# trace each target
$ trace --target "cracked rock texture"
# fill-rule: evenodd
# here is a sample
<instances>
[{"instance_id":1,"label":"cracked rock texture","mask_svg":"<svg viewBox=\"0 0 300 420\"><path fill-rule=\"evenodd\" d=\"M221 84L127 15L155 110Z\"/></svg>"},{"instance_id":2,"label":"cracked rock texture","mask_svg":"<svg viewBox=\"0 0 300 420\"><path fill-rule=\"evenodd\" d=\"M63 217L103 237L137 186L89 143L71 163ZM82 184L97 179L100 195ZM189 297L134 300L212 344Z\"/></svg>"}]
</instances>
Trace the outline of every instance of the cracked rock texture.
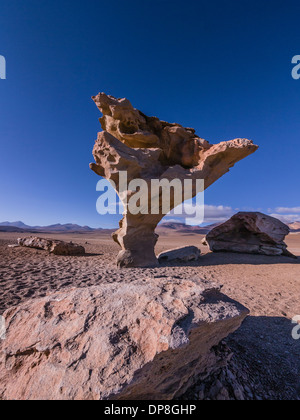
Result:
<instances>
[{"instance_id":1,"label":"cracked rock texture","mask_svg":"<svg viewBox=\"0 0 300 420\"><path fill-rule=\"evenodd\" d=\"M114 182L117 191L120 190L119 172L127 171L128 184L131 180L140 179L145 180L149 188L148 204L144 205L147 214L139 213L134 215L128 207L128 201L139 192L128 189L122 190L120 197L125 209L125 214L120 224L120 228L113 236L114 240L120 245L121 249L117 262L120 267L143 267L157 265L157 259L154 252L154 248L158 238L155 229L160 220L171 210L186 200L192 198L198 193L196 180L204 180L204 189L206 189L226 173L239 161L255 152L258 148L252 141L245 139L237 139L213 145L196 135L194 129L184 127L179 124L162 121L155 117L149 117L133 107L127 99L118 99L100 92L93 100L103 115L100 120L103 130L98 136L93 152L95 163L91 163L90 167L98 175ZM169 194L170 200L170 208L167 212L163 207L163 199L161 190L158 194L160 200L157 212L151 211L150 189L151 181L155 179L172 181L176 179L182 182L189 180L193 181L193 188L190 195L185 195L186 191L176 194Z\"/></svg>"},{"instance_id":2,"label":"cracked rock texture","mask_svg":"<svg viewBox=\"0 0 300 420\"><path fill-rule=\"evenodd\" d=\"M82 289L73 289L26 302L18 307L7 310L4 315L7 329L6 340L0 342L0 399L33 400L57 400L142 399L171 399L182 395L197 379L197 375L213 372L217 360L212 347L238 328L248 313L247 309L220 293L220 286L201 280L178 280L162 278L150 281L135 281L129 284L105 284Z\"/></svg>"},{"instance_id":3,"label":"cracked rock texture","mask_svg":"<svg viewBox=\"0 0 300 420\"><path fill-rule=\"evenodd\" d=\"M206 237L206 241L213 252L231 252L255 254L259 254L273 256L277 256L284 255L294 257L287 249L287 246L284 241L285 237L290 233L289 227L276 218L257 212L240 212L223 224L218 226L209 232Z\"/></svg>"}]
</instances>

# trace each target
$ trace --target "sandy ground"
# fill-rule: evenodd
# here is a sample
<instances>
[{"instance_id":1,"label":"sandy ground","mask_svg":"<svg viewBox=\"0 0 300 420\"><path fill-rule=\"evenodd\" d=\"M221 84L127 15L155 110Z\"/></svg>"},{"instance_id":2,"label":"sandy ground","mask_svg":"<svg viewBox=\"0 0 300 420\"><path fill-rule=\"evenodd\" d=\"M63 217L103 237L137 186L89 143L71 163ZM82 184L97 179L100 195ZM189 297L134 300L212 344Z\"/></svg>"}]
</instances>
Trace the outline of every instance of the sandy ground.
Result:
<instances>
[{"instance_id":1,"label":"sandy ground","mask_svg":"<svg viewBox=\"0 0 300 420\"><path fill-rule=\"evenodd\" d=\"M76 242L86 247L88 255L78 257L69 257L49 255L43 251L21 248L8 248L8 244L16 243L16 239L25 234L9 233L0 233L0 315L10 306L68 287L84 287L98 284L105 281L114 282L130 281L142 277L152 279L163 277L190 278L194 277L210 279L223 285L223 292L244 305L250 310L250 315L241 328L228 340L232 348L237 351L253 374L253 381L260 381L265 388L265 394L273 398L300 398L300 340L292 339L292 331L295 326L290 322L293 317L300 314L300 258L292 259L285 257L271 257L222 253L210 253L207 248L201 245L202 235L180 235L173 233L161 236L157 245L157 252L180 246L193 245L199 246L204 254L199 261L186 264L175 264L146 269L116 269L115 258L119 248L107 234L94 233L88 234L48 234L47 237ZM287 241L291 252L300 257L300 234L290 234Z\"/></svg>"}]
</instances>

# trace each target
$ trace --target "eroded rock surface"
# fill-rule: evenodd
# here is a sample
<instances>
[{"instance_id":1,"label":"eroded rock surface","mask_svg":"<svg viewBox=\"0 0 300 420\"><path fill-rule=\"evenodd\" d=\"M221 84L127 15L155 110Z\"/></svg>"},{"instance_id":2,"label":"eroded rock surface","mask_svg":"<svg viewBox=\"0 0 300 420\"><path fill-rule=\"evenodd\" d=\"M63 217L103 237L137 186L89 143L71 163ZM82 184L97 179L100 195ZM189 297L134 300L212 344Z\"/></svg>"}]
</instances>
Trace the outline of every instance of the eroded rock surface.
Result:
<instances>
[{"instance_id":1,"label":"eroded rock surface","mask_svg":"<svg viewBox=\"0 0 300 420\"><path fill-rule=\"evenodd\" d=\"M159 263L162 263L172 261L179 261L183 262L194 261L199 259L201 255L201 253L200 249L195 246L185 246L187 247L183 247L170 250L163 252L158 255L158 259Z\"/></svg>"},{"instance_id":2,"label":"eroded rock surface","mask_svg":"<svg viewBox=\"0 0 300 420\"><path fill-rule=\"evenodd\" d=\"M44 250L56 255L81 255L85 254L85 248L77 244L70 242L70 243L58 240L53 240L36 237L28 237L24 238L18 238L18 245L20 246L38 249Z\"/></svg>"},{"instance_id":3,"label":"eroded rock surface","mask_svg":"<svg viewBox=\"0 0 300 420\"><path fill-rule=\"evenodd\" d=\"M80 289L73 289L26 302L18 307L7 310L4 314L7 329L6 340L0 343L0 399L32 400L43 399L91 400L108 399L169 399L180 396L196 379L198 374L212 372L216 363L215 353L210 349L240 326L248 312L245 308L221 294L219 286L200 280L176 280L163 278L150 281L135 281L129 284L103 284L99 286Z\"/></svg>"},{"instance_id":4,"label":"eroded rock surface","mask_svg":"<svg viewBox=\"0 0 300 420\"><path fill-rule=\"evenodd\" d=\"M92 98L103 115L100 121L104 131L100 132L93 151L95 162L89 166L96 174L114 182L118 193L120 189L120 182L119 177L120 171L127 171L128 182L137 179L142 179L147 182L150 191L151 180L156 179L160 181L164 179L171 181L177 179L181 181L188 180L193 180L193 190L188 198L183 194L179 197L170 196L170 211L185 200L194 197L197 193L196 180L204 179L204 190L227 172L237 162L256 151L258 147L252 141L245 139L237 139L213 145L196 135L194 129L184 127L178 124L172 124L162 121L155 117L149 117L133 107L127 99L118 99L101 93ZM156 215L151 210L151 201L148 196L148 214L133 214L128 208L128 200L135 195L138 191L128 190L122 192L121 199L125 208L125 213L120 225L120 229L112 236L122 249L118 257L118 264L122 267L136 267L156 265L157 261L154 250L158 237L155 233L156 226L167 213L163 210L161 191L159 208Z\"/></svg>"},{"instance_id":5,"label":"eroded rock surface","mask_svg":"<svg viewBox=\"0 0 300 420\"><path fill-rule=\"evenodd\" d=\"M270 256L278 256L280 255L293 256L288 250L284 240L290 231L289 227L276 218L257 212L240 212L223 224L216 227L206 236L206 241L212 251L218 252L223 251L243 253L269 255Z\"/></svg>"}]
</instances>

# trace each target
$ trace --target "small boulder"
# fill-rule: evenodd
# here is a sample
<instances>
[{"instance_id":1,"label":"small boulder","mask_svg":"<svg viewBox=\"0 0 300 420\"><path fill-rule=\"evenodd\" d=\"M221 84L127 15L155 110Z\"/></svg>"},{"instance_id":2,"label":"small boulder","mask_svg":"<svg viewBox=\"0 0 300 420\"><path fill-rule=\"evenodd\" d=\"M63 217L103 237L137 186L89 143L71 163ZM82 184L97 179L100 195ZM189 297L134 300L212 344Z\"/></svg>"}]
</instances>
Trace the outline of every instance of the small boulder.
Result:
<instances>
[{"instance_id":1,"label":"small boulder","mask_svg":"<svg viewBox=\"0 0 300 420\"><path fill-rule=\"evenodd\" d=\"M209 245L211 251L218 252L230 252L278 256L282 255L294 257L288 250L284 240L290 231L289 227L276 218L257 212L240 212L223 224L218 226L209 232L206 237L206 241Z\"/></svg>"},{"instance_id":2,"label":"small boulder","mask_svg":"<svg viewBox=\"0 0 300 420\"><path fill-rule=\"evenodd\" d=\"M173 261L179 261L186 262L198 260L200 258L201 252L198 247L192 246L186 246L188 247L183 247L170 250L169 250L158 255L158 259L159 263L161 263Z\"/></svg>"},{"instance_id":3,"label":"small boulder","mask_svg":"<svg viewBox=\"0 0 300 420\"><path fill-rule=\"evenodd\" d=\"M50 253L57 255L81 255L85 254L85 248L77 244L71 243L73 242L68 243L63 241L46 239L41 238L37 237L28 237L24 238L18 238L18 245L23 247L27 247L44 250L48 251Z\"/></svg>"}]
</instances>

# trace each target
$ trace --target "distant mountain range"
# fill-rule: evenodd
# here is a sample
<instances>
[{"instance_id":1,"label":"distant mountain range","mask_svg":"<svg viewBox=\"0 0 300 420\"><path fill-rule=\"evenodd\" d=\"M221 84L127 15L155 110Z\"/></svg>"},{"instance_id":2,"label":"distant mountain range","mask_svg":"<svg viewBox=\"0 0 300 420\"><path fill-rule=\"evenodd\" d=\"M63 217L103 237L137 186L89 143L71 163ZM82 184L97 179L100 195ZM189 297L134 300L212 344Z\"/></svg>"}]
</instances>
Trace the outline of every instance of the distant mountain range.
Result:
<instances>
[{"instance_id":1,"label":"distant mountain range","mask_svg":"<svg viewBox=\"0 0 300 420\"><path fill-rule=\"evenodd\" d=\"M93 232L112 233L115 229L92 228L88 226L82 226L75 224L56 224L48 226L29 226L20 221L15 222L4 222L0 223L0 232L41 233L86 233ZM204 227L198 226L190 226L183 223L170 223L166 222L161 224L157 228L157 232L161 234L168 234L174 232L187 235L196 234L206 235L215 227L221 223L212 224ZM288 225L292 232L300 232L300 222L295 222Z\"/></svg>"},{"instance_id":2,"label":"distant mountain range","mask_svg":"<svg viewBox=\"0 0 300 420\"><path fill-rule=\"evenodd\" d=\"M172 231L175 231L184 234L190 234L194 233L206 235L207 234L214 228L218 226L223 223L215 223L204 227L200 226L191 226L181 223L164 223L160 225L157 227L158 232L165 233ZM289 228L290 228L291 232L300 232L300 222L298 221L297 221L292 223L288 224Z\"/></svg>"},{"instance_id":3,"label":"distant mountain range","mask_svg":"<svg viewBox=\"0 0 300 420\"><path fill-rule=\"evenodd\" d=\"M221 223L217 223L207 226L203 227L199 226L190 226L183 223L170 223L166 222L159 225L157 229L158 233L165 234L170 233L176 231L177 233L186 234L200 234L205 235L209 233L212 229L220 224Z\"/></svg>"},{"instance_id":4,"label":"distant mountain range","mask_svg":"<svg viewBox=\"0 0 300 420\"><path fill-rule=\"evenodd\" d=\"M98 229L94 229L87 226L80 226L76 224L56 224L48 226L29 226L20 221L16 222L4 222L0 223L0 231L11 232L37 232L41 233L43 232L48 233L52 232L65 233L80 233L91 232L99 230L100 231L105 230L100 228Z\"/></svg>"},{"instance_id":5,"label":"distant mountain range","mask_svg":"<svg viewBox=\"0 0 300 420\"><path fill-rule=\"evenodd\" d=\"M58 224L47 226L31 226L27 225L20 221L15 222L4 222L0 223L0 232L15 232L46 233L85 233L98 231L103 232L111 232L116 229L95 229L88 226L80 226L76 224ZM191 226L181 223L170 223L166 222L159 225L157 229L158 233L162 234L166 234L170 233L175 232L183 234L206 234L213 228L219 224L215 224L208 226L204 227L196 226Z\"/></svg>"}]
</instances>

